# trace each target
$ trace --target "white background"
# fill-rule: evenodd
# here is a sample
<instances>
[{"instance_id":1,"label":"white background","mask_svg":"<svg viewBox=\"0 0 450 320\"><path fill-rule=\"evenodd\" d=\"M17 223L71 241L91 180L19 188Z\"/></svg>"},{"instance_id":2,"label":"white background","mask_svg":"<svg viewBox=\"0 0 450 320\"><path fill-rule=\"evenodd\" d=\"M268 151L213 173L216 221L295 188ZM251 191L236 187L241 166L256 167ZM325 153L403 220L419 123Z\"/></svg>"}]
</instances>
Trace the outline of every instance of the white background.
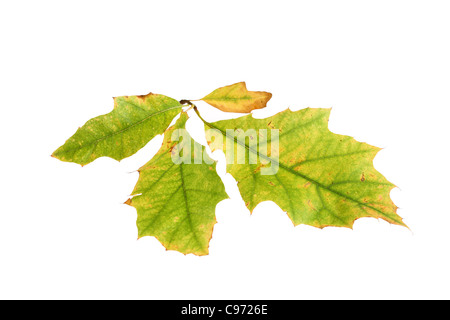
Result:
<instances>
[{"instance_id":1,"label":"white background","mask_svg":"<svg viewBox=\"0 0 450 320\"><path fill-rule=\"evenodd\" d=\"M0 299L446 299L450 298L450 244L449 174L450 2L440 1L224 1L2 1L0 5L1 180L0 229ZM287 108L332 107L330 130L384 148L375 159L374 166L398 187L390 193L409 229L370 218L357 219L353 229L328 227L322 230L306 226L293 227L286 214L273 203L261 203L251 217L240 197L233 177L224 174L223 160L218 167L231 198L220 203L209 256L199 257L166 250L154 237L137 240L136 209L122 204L129 196L138 177L137 169L149 160L159 147L163 137L158 136L137 154L120 162L104 157L84 167L52 159L49 155L89 119L112 110L114 96L159 93L178 99L198 99L219 87L245 80L249 90L264 90L274 93L267 109L254 112L256 117L267 117ZM199 109L208 121L234 117L199 103ZM195 138L201 138L200 122L193 115L189 125Z\"/></svg>"}]
</instances>

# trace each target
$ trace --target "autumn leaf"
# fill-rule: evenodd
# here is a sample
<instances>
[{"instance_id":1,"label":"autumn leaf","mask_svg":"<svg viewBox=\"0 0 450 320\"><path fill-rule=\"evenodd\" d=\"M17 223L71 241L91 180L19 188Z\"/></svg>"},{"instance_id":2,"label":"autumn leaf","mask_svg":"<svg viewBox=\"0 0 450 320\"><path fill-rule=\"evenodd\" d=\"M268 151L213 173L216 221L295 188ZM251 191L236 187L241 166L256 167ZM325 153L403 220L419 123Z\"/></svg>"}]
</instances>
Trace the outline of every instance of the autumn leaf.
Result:
<instances>
[{"instance_id":1,"label":"autumn leaf","mask_svg":"<svg viewBox=\"0 0 450 320\"><path fill-rule=\"evenodd\" d=\"M211 151L224 150L226 157L227 170L235 178L245 204L251 212L263 201L273 201L288 215L294 225L305 224L320 228L335 226L352 228L355 220L362 217L380 218L397 225L406 226L397 214L397 208L390 198L390 191L395 187L373 167L373 160L380 149L347 136L332 133L328 128L330 109L304 109L296 112L286 110L266 119L255 119L251 114L235 119L210 123L204 120L191 100L177 100L161 95L150 94L143 96L118 97L114 99L114 109L110 113L91 119L51 155L61 160L74 162L84 165L104 156L119 160L132 155L158 134L164 133L164 140L158 153L147 163L139 169L139 178L130 198L125 203L137 209L138 237L155 236L167 250L176 250L184 254L206 255L209 251L209 245L215 223L215 209L218 203L228 197L223 184L216 171L216 163L205 153L205 147L194 141L184 128L188 119L187 111L193 109L205 124L207 141ZM228 112L246 112L265 107L271 93L247 91L244 81L233 85L217 89L202 99L219 109ZM171 128L167 128L174 118L181 111L180 117Z\"/></svg>"},{"instance_id":2,"label":"autumn leaf","mask_svg":"<svg viewBox=\"0 0 450 320\"><path fill-rule=\"evenodd\" d=\"M207 131L207 138L212 151L222 149L227 154L233 148L234 157L227 156L227 170L237 180L239 189L246 206L252 211L261 201L272 200L287 213L294 225L304 224L322 228L328 226L352 227L355 220L362 217L381 218L393 224L405 225L396 213L397 208L390 198L390 190L395 187L373 168L373 159L380 149L347 136L335 134L328 130L328 121L330 109L312 109L308 108L295 112L287 110L265 119L256 119L249 115L235 119L209 123L204 120ZM238 139L237 135L229 134L237 127L246 139ZM238 153L246 155L245 162L237 163ZM224 138L223 143L216 143L218 135ZM278 141L278 147L272 149L275 137ZM258 158L253 164L249 161L252 155ZM259 138L259 144L249 144ZM273 136L260 133L272 132ZM248 129L250 133L245 137Z\"/></svg>"},{"instance_id":3,"label":"autumn leaf","mask_svg":"<svg viewBox=\"0 0 450 320\"><path fill-rule=\"evenodd\" d=\"M134 154L148 143L155 136L163 133L175 116L180 112L182 107L178 101L163 95L149 93L143 96L124 96L114 98L114 108L112 112L94 118L88 121L70 138L51 155L63 161L74 162L83 165L87 164L102 156L107 156L119 161Z\"/></svg>"},{"instance_id":4,"label":"autumn leaf","mask_svg":"<svg viewBox=\"0 0 450 320\"><path fill-rule=\"evenodd\" d=\"M208 248L215 222L215 207L222 200L228 198L223 184L215 169L217 164L205 153L205 147L195 142L185 131L183 143L185 138L193 149L200 153L191 152L188 163L175 163L172 155L180 150L176 148L180 142L172 140L174 134L178 138L176 130L185 128L185 124L188 118L187 113L182 113L176 124L165 132L162 146L156 155L149 162L139 169L139 179L132 193L133 197L126 202L137 209L138 219L137 217L138 237L154 236L169 250L176 250L185 254L192 253L198 255L208 255Z\"/></svg>"},{"instance_id":5,"label":"autumn leaf","mask_svg":"<svg viewBox=\"0 0 450 320\"><path fill-rule=\"evenodd\" d=\"M272 94L268 92L252 91L247 90L245 82L240 82L235 84L219 88L215 90L203 98L201 99L211 105L225 112L248 113L256 109L260 109L266 107L267 102L272 98Z\"/></svg>"}]
</instances>

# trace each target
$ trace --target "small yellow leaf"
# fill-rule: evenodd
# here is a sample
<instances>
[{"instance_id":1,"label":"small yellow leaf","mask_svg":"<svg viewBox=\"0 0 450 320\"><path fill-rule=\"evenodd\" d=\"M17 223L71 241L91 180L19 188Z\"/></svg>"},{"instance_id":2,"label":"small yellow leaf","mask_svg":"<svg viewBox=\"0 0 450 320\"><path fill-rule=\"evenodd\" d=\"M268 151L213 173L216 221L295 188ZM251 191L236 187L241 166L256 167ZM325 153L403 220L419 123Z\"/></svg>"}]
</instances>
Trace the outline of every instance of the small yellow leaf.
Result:
<instances>
[{"instance_id":1,"label":"small yellow leaf","mask_svg":"<svg viewBox=\"0 0 450 320\"><path fill-rule=\"evenodd\" d=\"M240 82L235 84L219 88L215 90L203 98L201 99L211 105L225 112L248 113L256 109L260 109L266 107L267 102L272 98L272 94L268 92L256 91L248 91L245 82Z\"/></svg>"}]
</instances>

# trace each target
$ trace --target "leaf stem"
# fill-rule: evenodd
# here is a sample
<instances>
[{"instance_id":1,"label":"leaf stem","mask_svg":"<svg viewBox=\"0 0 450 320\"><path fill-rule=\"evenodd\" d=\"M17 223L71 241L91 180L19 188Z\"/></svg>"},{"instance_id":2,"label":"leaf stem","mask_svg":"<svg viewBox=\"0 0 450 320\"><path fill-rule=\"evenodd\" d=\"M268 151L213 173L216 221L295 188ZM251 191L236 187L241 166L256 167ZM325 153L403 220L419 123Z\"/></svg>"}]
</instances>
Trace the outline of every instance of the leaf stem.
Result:
<instances>
[{"instance_id":1,"label":"leaf stem","mask_svg":"<svg viewBox=\"0 0 450 320\"><path fill-rule=\"evenodd\" d=\"M184 111L187 112L193 108L197 108L196 107L190 100L182 99L184 100L180 100L179 103L182 105L186 105L186 104L190 106L189 108Z\"/></svg>"},{"instance_id":2,"label":"leaf stem","mask_svg":"<svg viewBox=\"0 0 450 320\"><path fill-rule=\"evenodd\" d=\"M204 123L210 127L211 127L210 123L203 119L199 112L197 107L196 106L192 104L194 108L194 110L197 115Z\"/></svg>"}]
</instances>

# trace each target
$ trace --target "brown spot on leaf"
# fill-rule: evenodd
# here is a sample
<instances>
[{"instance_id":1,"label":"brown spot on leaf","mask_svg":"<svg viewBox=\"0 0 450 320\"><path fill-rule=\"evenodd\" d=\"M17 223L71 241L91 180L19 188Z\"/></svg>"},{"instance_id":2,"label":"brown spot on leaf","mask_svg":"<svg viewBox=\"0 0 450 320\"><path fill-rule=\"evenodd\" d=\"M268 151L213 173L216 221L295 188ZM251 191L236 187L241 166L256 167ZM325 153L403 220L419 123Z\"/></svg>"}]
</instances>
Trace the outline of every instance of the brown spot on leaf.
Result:
<instances>
[{"instance_id":1,"label":"brown spot on leaf","mask_svg":"<svg viewBox=\"0 0 450 320\"><path fill-rule=\"evenodd\" d=\"M313 205L310 199L309 201L308 199L307 204L312 210L317 211L318 211Z\"/></svg>"},{"instance_id":2,"label":"brown spot on leaf","mask_svg":"<svg viewBox=\"0 0 450 320\"><path fill-rule=\"evenodd\" d=\"M136 98L141 100L144 101L145 101L146 98L150 96L154 95L156 94L149 92L151 93L149 93L145 95L136 95Z\"/></svg>"}]
</instances>

